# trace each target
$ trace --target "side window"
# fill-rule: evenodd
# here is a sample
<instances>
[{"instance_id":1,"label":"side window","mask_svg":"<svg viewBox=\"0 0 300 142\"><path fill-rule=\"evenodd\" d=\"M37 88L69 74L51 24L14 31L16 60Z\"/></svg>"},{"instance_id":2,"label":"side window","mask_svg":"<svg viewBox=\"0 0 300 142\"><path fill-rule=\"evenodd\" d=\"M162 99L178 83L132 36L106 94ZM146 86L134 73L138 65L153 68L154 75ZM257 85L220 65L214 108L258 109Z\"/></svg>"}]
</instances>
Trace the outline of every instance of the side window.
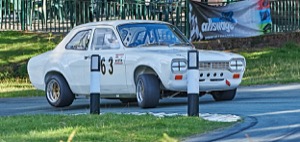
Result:
<instances>
[{"instance_id":1,"label":"side window","mask_svg":"<svg viewBox=\"0 0 300 142\"><path fill-rule=\"evenodd\" d=\"M119 49L120 47L119 42L113 30L108 28L99 28L95 30L92 43L92 48L95 50L104 49Z\"/></svg>"},{"instance_id":2,"label":"side window","mask_svg":"<svg viewBox=\"0 0 300 142\"><path fill-rule=\"evenodd\" d=\"M88 48L89 43L91 34L91 30L84 30L86 31L81 31L76 34L67 45L66 48L66 49L75 50L87 50Z\"/></svg>"}]
</instances>

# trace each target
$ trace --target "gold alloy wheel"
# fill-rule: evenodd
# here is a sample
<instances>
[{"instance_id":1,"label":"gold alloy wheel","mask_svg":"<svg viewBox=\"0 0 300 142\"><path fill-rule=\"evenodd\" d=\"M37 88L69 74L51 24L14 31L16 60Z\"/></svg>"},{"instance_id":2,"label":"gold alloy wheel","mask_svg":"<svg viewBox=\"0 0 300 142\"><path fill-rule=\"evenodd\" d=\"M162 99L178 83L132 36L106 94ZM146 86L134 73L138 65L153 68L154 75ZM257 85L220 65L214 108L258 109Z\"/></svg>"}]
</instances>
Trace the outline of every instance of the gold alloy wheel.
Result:
<instances>
[{"instance_id":1,"label":"gold alloy wheel","mask_svg":"<svg viewBox=\"0 0 300 142\"><path fill-rule=\"evenodd\" d=\"M60 88L59 83L55 80L52 79L47 85L47 97L50 102L53 103L57 102L60 96Z\"/></svg>"}]
</instances>

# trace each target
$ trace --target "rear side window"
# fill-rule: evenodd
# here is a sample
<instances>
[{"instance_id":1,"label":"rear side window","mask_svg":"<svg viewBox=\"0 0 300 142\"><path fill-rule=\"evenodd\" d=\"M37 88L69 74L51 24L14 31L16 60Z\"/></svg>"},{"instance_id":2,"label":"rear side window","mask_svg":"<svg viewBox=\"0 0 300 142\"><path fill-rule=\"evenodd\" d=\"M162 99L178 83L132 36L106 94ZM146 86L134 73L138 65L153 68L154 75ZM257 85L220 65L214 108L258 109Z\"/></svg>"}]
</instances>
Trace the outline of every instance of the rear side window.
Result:
<instances>
[{"instance_id":1,"label":"rear side window","mask_svg":"<svg viewBox=\"0 0 300 142\"><path fill-rule=\"evenodd\" d=\"M66 49L75 50L87 50L89 45L91 33L91 30L84 30L86 31L81 31L76 34L70 41L67 45L66 48Z\"/></svg>"}]
</instances>

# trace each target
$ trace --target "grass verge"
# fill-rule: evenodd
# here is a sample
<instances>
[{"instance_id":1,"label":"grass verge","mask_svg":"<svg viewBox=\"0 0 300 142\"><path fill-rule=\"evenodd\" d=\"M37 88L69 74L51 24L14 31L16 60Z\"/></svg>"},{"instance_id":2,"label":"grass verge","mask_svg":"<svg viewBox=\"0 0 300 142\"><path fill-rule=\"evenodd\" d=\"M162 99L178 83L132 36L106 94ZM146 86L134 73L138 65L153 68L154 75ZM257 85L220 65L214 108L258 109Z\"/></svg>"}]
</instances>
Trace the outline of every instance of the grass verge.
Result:
<instances>
[{"instance_id":1,"label":"grass verge","mask_svg":"<svg viewBox=\"0 0 300 142\"><path fill-rule=\"evenodd\" d=\"M0 141L32 141L30 142L39 141L67 141L69 137L74 141L116 141L120 142L149 141L149 142L156 141L162 141L167 138L162 134L164 134L176 140L195 134L204 133L218 128L227 127L234 123L230 123L212 122L203 120L196 117L187 117L181 116L160 118L150 115L143 115L139 116L131 115L107 114L101 115L48 115L18 116L0 117ZM73 132L74 137L71 136Z\"/></svg>"},{"instance_id":2,"label":"grass verge","mask_svg":"<svg viewBox=\"0 0 300 142\"><path fill-rule=\"evenodd\" d=\"M238 52L245 57L247 61L247 65L245 74L243 78L242 85L250 85L273 84L278 84L291 83L300 82L300 46L294 43L286 43L285 45L279 48L266 48L260 49L256 51L244 51Z\"/></svg>"},{"instance_id":3,"label":"grass verge","mask_svg":"<svg viewBox=\"0 0 300 142\"><path fill-rule=\"evenodd\" d=\"M42 91L36 91L30 83L27 72L27 63L30 58L34 56L52 49L56 46L63 37L60 35L44 34L27 33L12 31L6 31L4 32L0 32L0 67L1 65L0 72L0 98L7 97L17 97L36 96L40 96L44 94Z\"/></svg>"}]
</instances>

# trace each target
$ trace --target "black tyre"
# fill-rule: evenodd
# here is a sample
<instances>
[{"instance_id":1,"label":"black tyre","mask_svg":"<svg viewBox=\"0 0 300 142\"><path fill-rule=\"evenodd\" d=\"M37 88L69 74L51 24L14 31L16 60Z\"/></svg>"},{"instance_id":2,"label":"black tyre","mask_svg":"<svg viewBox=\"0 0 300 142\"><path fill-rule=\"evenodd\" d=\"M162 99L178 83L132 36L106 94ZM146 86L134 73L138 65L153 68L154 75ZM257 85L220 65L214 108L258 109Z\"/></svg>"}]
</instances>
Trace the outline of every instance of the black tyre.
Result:
<instances>
[{"instance_id":1,"label":"black tyre","mask_svg":"<svg viewBox=\"0 0 300 142\"><path fill-rule=\"evenodd\" d=\"M47 77L46 84L46 97L49 104L55 107L63 107L71 105L75 98L75 96L70 89L70 88L65 79L60 75L55 74L53 75L49 75L51 76Z\"/></svg>"},{"instance_id":2,"label":"black tyre","mask_svg":"<svg viewBox=\"0 0 300 142\"><path fill-rule=\"evenodd\" d=\"M236 90L238 89L232 89L234 90L223 91L213 92L212 95L215 101L226 101L233 100L236 94Z\"/></svg>"},{"instance_id":3,"label":"black tyre","mask_svg":"<svg viewBox=\"0 0 300 142\"><path fill-rule=\"evenodd\" d=\"M120 101L125 104L130 103L136 103L137 102L137 98L121 98Z\"/></svg>"},{"instance_id":4,"label":"black tyre","mask_svg":"<svg viewBox=\"0 0 300 142\"><path fill-rule=\"evenodd\" d=\"M160 89L159 82L158 78L154 75L150 74L143 74L139 76L136 85L136 93L138 104L140 107L145 108L152 108L156 107L159 103L160 95Z\"/></svg>"}]
</instances>

